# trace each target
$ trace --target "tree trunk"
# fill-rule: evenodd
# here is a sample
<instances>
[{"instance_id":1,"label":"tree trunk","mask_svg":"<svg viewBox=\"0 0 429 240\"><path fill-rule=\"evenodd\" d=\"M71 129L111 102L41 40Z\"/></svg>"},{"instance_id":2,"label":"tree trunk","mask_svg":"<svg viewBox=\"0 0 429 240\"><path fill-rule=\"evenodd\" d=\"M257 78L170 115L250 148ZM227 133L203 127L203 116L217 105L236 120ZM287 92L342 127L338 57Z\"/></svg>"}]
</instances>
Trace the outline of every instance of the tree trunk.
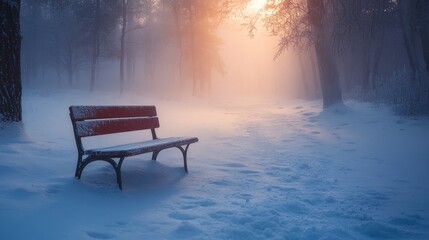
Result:
<instances>
[{"instance_id":1,"label":"tree trunk","mask_svg":"<svg viewBox=\"0 0 429 240\"><path fill-rule=\"evenodd\" d=\"M400 20L401 28L408 58L410 65L411 69L415 74L419 70L420 66L416 44L416 23L415 19L416 11L416 0L400 0L399 5Z\"/></svg>"},{"instance_id":2,"label":"tree trunk","mask_svg":"<svg viewBox=\"0 0 429 240\"><path fill-rule=\"evenodd\" d=\"M94 91L96 78L97 63L99 55L100 43L100 14L100 0L96 0L96 10L95 23L92 42L92 52L91 69L90 90L91 92Z\"/></svg>"},{"instance_id":3,"label":"tree trunk","mask_svg":"<svg viewBox=\"0 0 429 240\"><path fill-rule=\"evenodd\" d=\"M130 83L134 83L135 81L135 69L136 55L135 53L136 49L134 45L134 41L135 41L133 32L128 32L126 38L125 38L127 43L128 43L126 51L126 78ZM127 16L128 29L133 29L137 26L136 25L133 19L134 18L134 14L132 13L128 13ZM128 0L127 10L128 9L133 10L134 8L134 1L136 0Z\"/></svg>"},{"instance_id":4,"label":"tree trunk","mask_svg":"<svg viewBox=\"0 0 429 240\"><path fill-rule=\"evenodd\" d=\"M429 72L429 1L426 0L422 0L421 2L420 27L420 36L425 64L426 69L425 69L428 74Z\"/></svg>"},{"instance_id":5,"label":"tree trunk","mask_svg":"<svg viewBox=\"0 0 429 240\"><path fill-rule=\"evenodd\" d=\"M337 67L334 56L331 42L329 40L327 31L325 5L323 0L307 0L308 13L313 32L315 33L315 44L314 42L319 71L323 102L323 107L325 108L337 103L341 103L342 101L341 90L339 80Z\"/></svg>"},{"instance_id":6,"label":"tree trunk","mask_svg":"<svg viewBox=\"0 0 429 240\"><path fill-rule=\"evenodd\" d=\"M173 9L174 13L175 25L176 29L176 33L178 48L178 62L179 80L179 85L181 85L183 80L182 79L182 68L183 52L182 33L181 28L180 9L180 1L178 0L179 1L174 1L174 7Z\"/></svg>"},{"instance_id":7,"label":"tree trunk","mask_svg":"<svg viewBox=\"0 0 429 240\"><path fill-rule=\"evenodd\" d=\"M20 25L20 0L0 0L0 69L0 121L9 122L18 122L22 121L21 97L22 93L20 61L21 42Z\"/></svg>"},{"instance_id":8,"label":"tree trunk","mask_svg":"<svg viewBox=\"0 0 429 240\"><path fill-rule=\"evenodd\" d=\"M304 60L304 53L298 53L298 58L300 67L301 75L301 80L302 82L304 99L310 99L311 93L310 94L310 89L308 83L308 78L307 71Z\"/></svg>"},{"instance_id":9,"label":"tree trunk","mask_svg":"<svg viewBox=\"0 0 429 240\"><path fill-rule=\"evenodd\" d=\"M362 73L361 86L365 93L366 92L369 90L370 84L370 70L371 66L370 62L371 58L371 43L372 43L371 39L366 40L368 41L363 40L364 42L362 52L361 51L362 56L361 61L362 59Z\"/></svg>"},{"instance_id":10,"label":"tree trunk","mask_svg":"<svg viewBox=\"0 0 429 240\"><path fill-rule=\"evenodd\" d=\"M73 81L73 76L74 72L73 71L73 67L69 67L68 72L68 82L69 88L71 88L73 84L72 85Z\"/></svg>"},{"instance_id":11,"label":"tree trunk","mask_svg":"<svg viewBox=\"0 0 429 240\"><path fill-rule=\"evenodd\" d=\"M71 88L73 84L73 80L74 62L74 55L72 46L68 46L67 51L67 58L66 65L68 73L68 84L69 88Z\"/></svg>"},{"instance_id":12,"label":"tree trunk","mask_svg":"<svg viewBox=\"0 0 429 240\"><path fill-rule=\"evenodd\" d=\"M197 89L198 85L197 86L196 61L196 54L195 47L196 49L195 42L195 21L194 17L195 11L194 11L192 6L191 5L189 10L190 12L190 41L191 47L190 45L191 51L191 61L192 67L191 65L192 77L192 84L193 88L192 95L195 96L196 96L198 91Z\"/></svg>"},{"instance_id":13,"label":"tree trunk","mask_svg":"<svg viewBox=\"0 0 429 240\"><path fill-rule=\"evenodd\" d=\"M424 60L425 62L426 72L429 73L429 24L425 25L427 26L422 26L420 30L421 39L423 54Z\"/></svg>"},{"instance_id":14,"label":"tree trunk","mask_svg":"<svg viewBox=\"0 0 429 240\"><path fill-rule=\"evenodd\" d=\"M124 69L125 49L125 38L127 23L127 0L122 0L122 27L121 31L120 48L120 93L122 94L124 90Z\"/></svg>"},{"instance_id":15,"label":"tree trunk","mask_svg":"<svg viewBox=\"0 0 429 240\"><path fill-rule=\"evenodd\" d=\"M314 47L310 49L309 56L311 64L312 79L313 91L315 99L320 97L320 88L321 90L320 83L320 79L318 71L316 62L317 60L315 55L315 51Z\"/></svg>"},{"instance_id":16,"label":"tree trunk","mask_svg":"<svg viewBox=\"0 0 429 240\"><path fill-rule=\"evenodd\" d=\"M384 30L380 30L380 35L375 41L375 50L372 57L371 62L371 72L370 81L372 89L375 89L377 85L377 78L379 70L379 66L382 52L385 44L384 40L385 38L385 34Z\"/></svg>"}]
</instances>

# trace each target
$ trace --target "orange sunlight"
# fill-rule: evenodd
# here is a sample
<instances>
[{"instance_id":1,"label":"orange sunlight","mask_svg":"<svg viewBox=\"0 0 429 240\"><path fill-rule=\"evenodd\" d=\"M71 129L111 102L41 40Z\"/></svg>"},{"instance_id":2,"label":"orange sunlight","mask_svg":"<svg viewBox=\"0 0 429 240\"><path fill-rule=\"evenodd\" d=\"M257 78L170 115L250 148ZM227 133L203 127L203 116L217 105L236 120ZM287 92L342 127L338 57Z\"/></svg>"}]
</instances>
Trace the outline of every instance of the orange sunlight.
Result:
<instances>
[{"instance_id":1,"label":"orange sunlight","mask_svg":"<svg viewBox=\"0 0 429 240\"><path fill-rule=\"evenodd\" d=\"M263 9L267 2L267 0L252 0L248 3L247 7L247 11L250 13L255 13Z\"/></svg>"}]
</instances>

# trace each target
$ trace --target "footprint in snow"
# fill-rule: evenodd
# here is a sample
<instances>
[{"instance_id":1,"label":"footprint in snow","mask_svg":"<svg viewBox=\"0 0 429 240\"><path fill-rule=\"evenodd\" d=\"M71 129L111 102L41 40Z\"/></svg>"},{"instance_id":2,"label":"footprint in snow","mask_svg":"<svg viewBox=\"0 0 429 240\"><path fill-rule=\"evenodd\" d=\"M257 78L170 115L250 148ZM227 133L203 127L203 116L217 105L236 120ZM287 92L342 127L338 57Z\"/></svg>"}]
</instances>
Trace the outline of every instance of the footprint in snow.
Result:
<instances>
[{"instance_id":1,"label":"footprint in snow","mask_svg":"<svg viewBox=\"0 0 429 240\"><path fill-rule=\"evenodd\" d=\"M370 121L366 121L365 124L369 124L378 123L380 122L377 120L368 120Z\"/></svg>"},{"instance_id":2,"label":"footprint in snow","mask_svg":"<svg viewBox=\"0 0 429 240\"><path fill-rule=\"evenodd\" d=\"M14 168L7 166L1 166L0 164L0 175L4 175L10 173L12 173L14 170Z\"/></svg>"},{"instance_id":3,"label":"footprint in snow","mask_svg":"<svg viewBox=\"0 0 429 240\"><path fill-rule=\"evenodd\" d=\"M126 226L127 224L128 223L121 221L119 221L115 223L119 226Z\"/></svg>"},{"instance_id":4,"label":"footprint in snow","mask_svg":"<svg viewBox=\"0 0 429 240\"><path fill-rule=\"evenodd\" d=\"M295 182L300 180L301 179L300 176L296 175L291 175L287 176L281 180L282 182L289 183Z\"/></svg>"},{"instance_id":5,"label":"footprint in snow","mask_svg":"<svg viewBox=\"0 0 429 240\"><path fill-rule=\"evenodd\" d=\"M310 144L306 144L302 145L303 147L308 148L312 148L316 147L316 145Z\"/></svg>"},{"instance_id":6,"label":"footprint in snow","mask_svg":"<svg viewBox=\"0 0 429 240\"><path fill-rule=\"evenodd\" d=\"M385 239L392 239L394 238L399 239L404 237L404 235L409 235L403 231L397 228L382 224L377 222L371 221L372 222L367 222L355 227L355 231L356 230L360 233L370 238Z\"/></svg>"},{"instance_id":7,"label":"footprint in snow","mask_svg":"<svg viewBox=\"0 0 429 240\"><path fill-rule=\"evenodd\" d=\"M27 199L32 197L38 194L36 193L38 192L33 192L23 188L15 188L17 189L9 190L7 194L12 197L16 199Z\"/></svg>"},{"instance_id":8,"label":"footprint in snow","mask_svg":"<svg viewBox=\"0 0 429 240\"><path fill-rule=\"evenodd\" d=\"M303 116L311 116L314 114L310 112L306 112L301 114Z\"/></svg>"},{"instance_id":9,"label":"footprint in snow","mask_svg":"<svg viewBox=\"0 0 429 240\"><path fill-rule=\"evenodd\" d=\"M244 170L240 171L240 173L247 174L258 174L259 172L258 171L248 170Z\"/></svg>"},{"instance_id":10,"label":"footprint in snow","mask_svg":"<svg viewBox=\"0 0 429 240\"><path fill-rule=\"evenodd\" d=\"M61 192L61 186L59 185L51 185L53 186L48 186L47 190L46 188L46 193L51 194L56 194Z\"/></svg>"},{"instance_id":11,"label":"footprint in snow","mask_svg":"<svg viewBox=\"0 0 429 240\"><path fill-rule=\"evenodd\" d=\"M213 181L209 183L220 186L227 186L231 185L231 182L227 180L220 180L216 181Z\"/></svg>"},{"instance_id":12,"label":"footprint in snow","mask_svg":"<svg viewBox=\"0 0 429 240\"><path fill-rule=\"evenodd\" d=\"M196 197L192 196L182 196L179 198L186 199L198 199Z\"/></svg>"},{"instance_id":13,"label":"footprint in snow","mask_svg":"<svg viewBox=\"0 0 429 240\"><path fill-rule=\"evenodd\" d=\"M208 207L216 205L216 203L212 201L208 200L202 200L200 201L194 202L198 205L202 207Z\"/></svg>"},{"instance_id":14,"label":"footprint in snow","mask_svg":"<svg viewBox=\"0 0 429 240\"><path fill-rule=\"evenodd\" d=\"M173 219L180 220L193 220L197 218L197 216L184 213L176 212L172 212L174 213L170 213L168 216Z\"/></svg>"},{"instance_id":15,"label":"footprint in snow","mask_svg":"<svg viewBox=\"0 0 429 240\"><path fill-rule=\"evenodd\" d=\"M2 150L2 153L7 154L15 154L19 152L11 148L4 147Z\"/></svg>"},{"instance_id":16,"label":"footprint in snow","mask_svg":"<svg viewBox=\"0 0 429 240\"><path fill-rule=\"evenodd\" d=\"M209 212L209 216L214 219L229 218L234 214L232 211L220 210L222 211L218 211L210 213Z\"/></svg>"},{"instance_id":17,"label":"footprint in snow","mask_svg":"<svg viewBox=\"0 0 429 240\"><path fill-rule=\"evenodd\" d=\"M281 210L284 212L286 212L292 214L304 214L308 212L308 209L304 203L298 202L285 202L280 209Z\"/></svg>"},{"instance_id":18,"label":"footprint in snow","mask_svg":"<svg viewBox=\"0 0 429 240\"><path fill-rule=\"evenodd\" d=\"M245 166L244 164L236 163L228 163L223 165L227 167L240 168L245 167Z\"/></svg>"},{"instance_id":19,"label":"footprint in snow","mask_svg":"<svg viewBox=\"0 0 429 240\"><path fill-rule=\"evenodd\" d=\"M310 168L311 167L307 164L303 164L298 167L302 170L309 170Z\"/></svg>"},{"instance_id":20,"label":"footprint in snow","mask_svg":"<svg viewBox=\"0 0 429 240\"><path fill-rule=\"evenodd\" d=\"M342 149L342 151L347 152L354 152L357 150L355 149Z\"/></svg>"},{"instance_id":21,"label":"footprint in snow","mask_svg":"<svg viewBox=\"0 0 429 240\"><path fill-rule=\"evenodd\" d=\"M419 215L411 215L413 216L398 217L392 218L389 222L394 225L401 226L406 226L421 227L425 227L423 226L425 225L420 222L424 219Z\"/></svg>"},{"instance_id":22,"label":"footprint in snow","mask_svg":"<svg viewBox=\"0 0 429 240\"><path fill-rule=\"evenodd\" d=\"M194 237L197 235L201 234L202 231L197 227L193 224L185 221L181 223L179 227L176 228L173 232L173 237L176 238L178 238L177 237L186 239L190 237Z\"/></svg>"},{"instance_id":23,"label":"footprint in snow","mask_svg":"<svg viewBox=\"0 0 429 240\"><path fill-rule=\"evenodd\" d=\"M115 238L115 236L111 234L107 233L100 232L88 231L85 233L90 237L94 239L111 239Z\"/></svg>"}]
</instances>

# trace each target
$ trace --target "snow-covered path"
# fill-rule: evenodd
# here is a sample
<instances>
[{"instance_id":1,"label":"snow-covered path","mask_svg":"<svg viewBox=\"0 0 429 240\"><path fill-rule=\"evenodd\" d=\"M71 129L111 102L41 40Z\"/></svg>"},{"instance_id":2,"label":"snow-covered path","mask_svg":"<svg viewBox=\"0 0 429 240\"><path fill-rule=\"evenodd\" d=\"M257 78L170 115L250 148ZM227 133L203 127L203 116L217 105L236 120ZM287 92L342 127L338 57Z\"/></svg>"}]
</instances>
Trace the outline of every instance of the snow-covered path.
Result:
<instances>
[{"instance_id":1,"label":"snow-covered path","mask_svg":"<svg viewBox=\"0 0 429 240\"><path fill-rule=\"evenodd\" d=\"M320 113L320 104L316 102L302 102L219 106L205 103L189 104L134 98L108 100L101 96L84 100L68 93L52 94L29 93L25 96L24 113L26 128L31 141L18 143L7 143L5 134L0 139L0 239L278 239L429 239L429 121L404 119L366 104L351 102L347 103L348 108L333 109ZM157 162L150 161L150 154L125 159L123 170L123 193L117 187L114 173L110 166L102 162L90 164L79 181L73 178L76 153L66 107L71 104L102 104L157 104L161 123L160 136L190 135L199 137L200 142L191 146L189 154L189 174L184 173L179 151L174 149L161 153ZM137 141L140 135L134 134L93 141L87 144L112 144L123 141Z\"/></svg>"}]
</instances>

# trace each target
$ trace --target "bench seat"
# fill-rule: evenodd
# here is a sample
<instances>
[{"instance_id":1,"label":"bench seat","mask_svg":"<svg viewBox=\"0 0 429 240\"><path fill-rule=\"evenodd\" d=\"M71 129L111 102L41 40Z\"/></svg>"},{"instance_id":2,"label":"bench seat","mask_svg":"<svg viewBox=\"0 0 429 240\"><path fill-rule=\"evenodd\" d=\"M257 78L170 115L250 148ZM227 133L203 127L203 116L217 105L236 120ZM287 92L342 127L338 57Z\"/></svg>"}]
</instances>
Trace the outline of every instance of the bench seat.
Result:
<instances>
[{"instance_id":1,"label":"bench seat","mask_svg":"<svg viewBox=\"0 0 429 240\"><path fill-rule=\"evenodd\" d=\"M167 138L157 139L152 140L134 143L126 144L115 146L102 148L90 149L85 151L84 154L89 156L106 157L125 157L137 155L152 152L157 152L169 148L177 147L193 143L198 142L198 138L194 137L189 138L187 137L171 137Z\"/></svg>"}]
</instances>

